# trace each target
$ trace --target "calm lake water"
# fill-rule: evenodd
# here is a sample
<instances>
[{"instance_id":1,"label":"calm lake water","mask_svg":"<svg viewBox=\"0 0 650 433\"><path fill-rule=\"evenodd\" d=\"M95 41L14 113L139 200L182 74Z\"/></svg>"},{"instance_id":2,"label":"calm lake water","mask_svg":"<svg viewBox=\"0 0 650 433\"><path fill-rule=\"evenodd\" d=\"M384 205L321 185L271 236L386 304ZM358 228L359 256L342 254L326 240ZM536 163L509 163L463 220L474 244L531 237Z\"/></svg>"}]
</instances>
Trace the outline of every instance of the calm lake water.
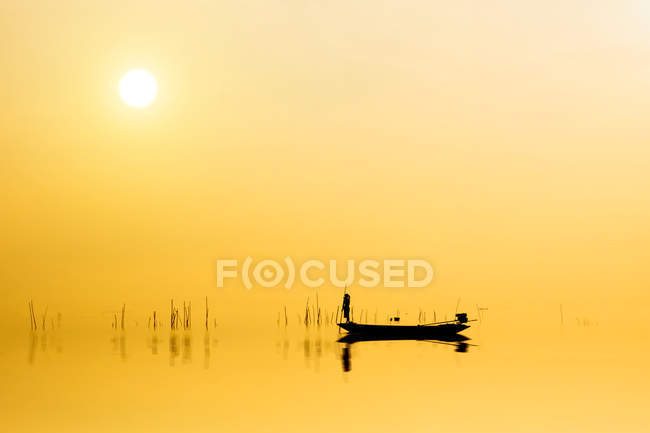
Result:
<instances>
[{"instance_id":1,"label":"calm lake water","mask_svg":"<svg viewBox=\"0 0 650 433\"><path fill-rule=\"evenodd\" d=\"M333 326L312 329L275 327L239 334L223 329L180 331L135 329L74 332L55 331L15 334L5 338L0 352L3 386L0 396L5 432L110 432L317 431L391 432L402 431L508 432L650 432L649 395L650 386L648 336L645 331L621 333L604 326L559 326L546 330L536 328L507 330L482 324L464 332L471 339L463 343L423 341L336 342L341 336Z\"/></svg>"}]
</instances>

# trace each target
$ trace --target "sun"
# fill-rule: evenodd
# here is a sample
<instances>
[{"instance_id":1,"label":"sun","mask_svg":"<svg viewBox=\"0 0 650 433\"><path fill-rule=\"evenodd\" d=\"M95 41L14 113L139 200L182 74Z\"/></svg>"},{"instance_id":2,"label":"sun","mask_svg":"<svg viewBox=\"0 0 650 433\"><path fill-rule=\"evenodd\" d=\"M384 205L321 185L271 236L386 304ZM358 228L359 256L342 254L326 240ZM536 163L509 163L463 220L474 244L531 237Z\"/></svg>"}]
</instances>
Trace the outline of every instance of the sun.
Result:
<instances>
[{"instance_id":1,"label":"sun","mask_svg":"<svg viewBox=\"0 0 650 433\"><path fill-rule=\"evenodd\" d=\"M121 79L119 85L119 92L121 97L128 105L139 108L145 107L151 104L157 95L157 83L155 77L147 71L142 69L135 69L127 72Z\"/></svg>"}]
</instances>

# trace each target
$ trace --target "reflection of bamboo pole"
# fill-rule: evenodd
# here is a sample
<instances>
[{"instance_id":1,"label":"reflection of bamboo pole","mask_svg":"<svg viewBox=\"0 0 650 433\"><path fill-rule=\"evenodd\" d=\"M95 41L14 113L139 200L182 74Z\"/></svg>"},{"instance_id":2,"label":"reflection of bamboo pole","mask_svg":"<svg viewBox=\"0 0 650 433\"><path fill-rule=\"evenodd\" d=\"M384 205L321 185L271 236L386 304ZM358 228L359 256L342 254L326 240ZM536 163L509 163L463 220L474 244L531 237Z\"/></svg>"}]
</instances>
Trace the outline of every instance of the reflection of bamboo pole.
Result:
<instances>
[{"instance_id":1,"label":"reflection of bamboo pole","mask_svg":"<svg viewBox=\"0 0 650 433\"><path fill-rule=\"evenodd\" d=\"M206 330L208 329L209 317L208 300L206 295L205 300L205 324Z\"/></svg>"},{"instance_id":2,"label":"reflection of bamboo pole","mask_svg":"<svg viewBox=\"0 0 650 433\"><path fill-rule=\"evenodd\" d=\"M124 325L125 313L125 304L123 304L121 312L121 329L124 330L125 324Z\"/></svg>"}]
</instances>

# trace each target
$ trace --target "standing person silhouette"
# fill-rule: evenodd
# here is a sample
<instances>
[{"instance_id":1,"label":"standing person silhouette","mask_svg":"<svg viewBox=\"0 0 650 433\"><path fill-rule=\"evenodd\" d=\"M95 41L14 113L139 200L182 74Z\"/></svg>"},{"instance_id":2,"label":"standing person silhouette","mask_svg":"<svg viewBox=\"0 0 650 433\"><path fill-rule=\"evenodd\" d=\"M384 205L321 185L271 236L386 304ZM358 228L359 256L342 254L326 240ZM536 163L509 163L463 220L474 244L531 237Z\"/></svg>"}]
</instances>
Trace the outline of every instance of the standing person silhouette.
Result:
<instances>
[{"instance_id":1,"label":"standing person silhouette","mask_svg":"<svg viewBox=\"0 0 650 433\"><path fill-rule=\"evenodd\" d=\"M346 293L343 298L343 306L342 304L343 315L346 320L346 322L350 322L350 295Z\"/></svg>"}]
</instances>

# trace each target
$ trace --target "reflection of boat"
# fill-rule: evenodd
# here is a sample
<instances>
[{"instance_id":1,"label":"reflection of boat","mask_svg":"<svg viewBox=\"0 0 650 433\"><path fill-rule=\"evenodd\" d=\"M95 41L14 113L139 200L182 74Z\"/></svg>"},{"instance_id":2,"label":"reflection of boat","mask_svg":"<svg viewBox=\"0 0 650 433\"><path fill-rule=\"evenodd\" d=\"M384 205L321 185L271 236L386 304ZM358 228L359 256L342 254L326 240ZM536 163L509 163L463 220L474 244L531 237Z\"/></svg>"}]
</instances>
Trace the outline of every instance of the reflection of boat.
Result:
<instances>
[{"instance_id":1,"label":"reflection of boat","mask_svg":"<svg viewBox=\"0 0 650 433\"><path fill-rule=\"evenodd\" d=\"M439 342L460 343L470 340L468 337L458 334L434 336L435 337L428 336L424 334L412 335L404 334L400 335L390 334L391 335L377 333L365 334L349 333L337 340L337 342L350 344L367 341L383 341L406 340L430 340Z\"/></svg>"},{"instance_id":2,"label":"reflection of boat","mask_svg":"<svg viewBox=\"0 0 650 433\"><path fill-rule=\"evenodd\" d=\"M336 341L347 345L343 349L342 357L345 372L350 370L350 353L349 346L357 342L384 341L398 341L402 340L419 341L447 345L454 347L456 352L464 353L468 351L468 347L473 346L465 341L471 340L468 337L458 334L446 336L439 336L435 338L419 336L412 337L407 335L395 336L389 336L377 334L372 335L368 334L347 334Z\"/></svg>"},{"instance_id":3,"label":"reflection of boat","mask_svg":"<svg viewBox=\"0 0 650 433\"><path fill-rule=\"evenodd\" d=\"M403 341L408 340L432 343L450 346L454 348L455 352L464 353L468 351L469 346L474 346L468 343L469 338L461 334L439 335L431 336L421 332L412 335L405 333L398 333L384 334L376 332L370 333L348 333L336 341L345 344L341 353L341 358L344 372L351 372L351 345L358 342L396 341ZM398 328L412 328L405 326L401 326Z\"/></svg>"}]
</instances>

